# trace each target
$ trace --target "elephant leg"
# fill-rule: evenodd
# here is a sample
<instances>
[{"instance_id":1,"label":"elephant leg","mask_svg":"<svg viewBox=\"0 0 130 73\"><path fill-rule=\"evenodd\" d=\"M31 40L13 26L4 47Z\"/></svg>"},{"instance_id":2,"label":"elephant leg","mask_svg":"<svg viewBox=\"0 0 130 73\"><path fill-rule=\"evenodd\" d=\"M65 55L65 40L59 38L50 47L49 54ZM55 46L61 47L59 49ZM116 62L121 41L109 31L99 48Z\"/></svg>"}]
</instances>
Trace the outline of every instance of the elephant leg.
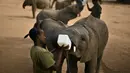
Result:
<instances>
[{"instance_id":1,"label":"elephant leg","mask_svg":"<svg viewBox=\"0 0 130 73\"><path fill-rule=\"evenodd\" d=\"M92 58L92 60L90 62L90 67L89 65L90 69L90 73L95 73L96 72L97 62L97 54L95 54Z\"/></svg>"},{"instance_id":2,"label":"elephant leg","mask_svg":"<svg viewBox=\"0 0 130 73\"><path fill-rule=\"evenodd\" d=\"M52 8L54 4L57 0L53 0L51 7Z\"/></svg>"},{"instance_id":3,"label":"elephant leg","mask_svg":"<svg viewBox=\"0 0 130 73\"><path fill-rule=\"evenodd\" d=\"M56 73L62 73L62 68L64 61L65 57L63 57L61 61L59 69Z\"/></svg>"},{"instance_id":4,"label":"elephant leg","mask_svg":"<svg viewBox=\"0 0 130 73\"><path fill-rule=\"evenodd\" d=\"M78 68L77 63L78 59L74 56L73 55L69 55L69 61L68 62L70 63L67 63L67 73L78 73Z\"/></svg>"},{"instance_id":5,"label":"elephant leg","mask_svg":"<svg viewBox=\"0 0 130 73\"><path fill-rule=\"evenodd\" d=\"M90 71L89 67L90 61L86 62L85 63L85 70L84 68L85 73L90 73Z\"/></svg>"},{"instance_id":6,"label":"elephant leg","mask_svg":"<svg viewBox=\"0 0 130 73\"><path fill-rule=\"evenodd\" d=\"M35 18L36 7L35 9L32 5L32 10L33 18Z\"/></svg>"},{"instance_id":7,"label":"elephant leg","mask_svg":"<svg viewBox=\"0 0 130 73\"><path fill-rule=\"evenodd\" d=\"M33 18L35 18L35 16L36 8L37 8L35 0L32 0L32 10Z\"/></svg>"},{"instance_id":8,"label":"elephant leg","mask_svg":"<svg viewBox=\"0 0 130 73\"><path fill-rule=\"evenodd\" d=\"M99 73L100 69L101 60L102 58L102 54L97 60L97 62L96 73Z\"/></svg>"},{"instance_id":9,"label":"elephant leg","mask_svg":"<svg viewBox=\"0 0 130 73\"><path fill-rule=\"evenodd\" d=\"M51 0L49 0L49 8L51 8Z\"/></svg>"},{"instance_id":10,"label":"elephant leg","mask_svg":"<svg viewBox=\"0 0 130 73\"><path fill-rule=\"evenodd\" d=\"M95 54L90 61L85 63L85 73L95 73L96 72L97 62L97 55Z\"/></svg>"}]
</instances>

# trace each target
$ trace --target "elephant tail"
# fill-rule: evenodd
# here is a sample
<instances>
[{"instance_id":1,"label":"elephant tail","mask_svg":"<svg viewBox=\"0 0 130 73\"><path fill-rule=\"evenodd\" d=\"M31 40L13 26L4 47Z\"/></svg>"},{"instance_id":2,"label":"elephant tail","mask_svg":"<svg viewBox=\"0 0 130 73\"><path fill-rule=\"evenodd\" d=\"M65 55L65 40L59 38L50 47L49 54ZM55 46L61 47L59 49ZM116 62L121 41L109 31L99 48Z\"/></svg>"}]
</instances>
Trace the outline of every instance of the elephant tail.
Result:
<instances>
[{"instance_id":1,"label":"elephant tail","mask_svg":"<svg viewBox=\"0 0 130 73\"><path fill-rule=\"evenodd\" d=\"M32 6L32 3L28 2L25 0L22 6L23 8L24 10L26 6Z\"/></svg>"}]
</instances>

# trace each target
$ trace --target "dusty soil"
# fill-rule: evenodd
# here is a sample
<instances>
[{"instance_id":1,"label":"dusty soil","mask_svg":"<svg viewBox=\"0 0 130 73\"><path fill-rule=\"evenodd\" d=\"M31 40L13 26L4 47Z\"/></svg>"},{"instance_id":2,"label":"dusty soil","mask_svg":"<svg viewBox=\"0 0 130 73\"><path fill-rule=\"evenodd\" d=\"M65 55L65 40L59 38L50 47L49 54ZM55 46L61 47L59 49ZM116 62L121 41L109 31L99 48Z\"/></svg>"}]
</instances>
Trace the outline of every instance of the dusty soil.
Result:
<instances>
[{"instance_id":1,"label":"dusty soil","mask_svg":"<svg viewBox=\"0 0 130 73\"><path fill-rule=\"evenodd\" d=\"M25 8L27 9L22 9L22 4L24 0L0 0L0 26L1 24L0 31L0 59L0 73L32 73L32 63L29 54L30 47L32 46L32 41L28 39L23 39L23 36L28 33L28 30L32 27L35 22L35 19L30 18L32 17L31 8L29 7ZM102 17L101 19L105 21L109 29L109 39L108 43L104 52L104 56L103 56L101 72L99 73L130 73L130 63L129 65L130 59L130 18L130 5L125 5L113 3L105 3L101 5L103 9L102 13ZM85 6L84 11L82 11L81 17L79 17L75 19L70 21L69 24L73 24L76 21L80 19L89 15L89 13ZM83 71L84 65L79 63L79 73L83 73ZM63 69L63 73L65 73L66 69L66 64L64 64ZM37 13L39 12L38 10Z\"/></svg>"}]
</instances>

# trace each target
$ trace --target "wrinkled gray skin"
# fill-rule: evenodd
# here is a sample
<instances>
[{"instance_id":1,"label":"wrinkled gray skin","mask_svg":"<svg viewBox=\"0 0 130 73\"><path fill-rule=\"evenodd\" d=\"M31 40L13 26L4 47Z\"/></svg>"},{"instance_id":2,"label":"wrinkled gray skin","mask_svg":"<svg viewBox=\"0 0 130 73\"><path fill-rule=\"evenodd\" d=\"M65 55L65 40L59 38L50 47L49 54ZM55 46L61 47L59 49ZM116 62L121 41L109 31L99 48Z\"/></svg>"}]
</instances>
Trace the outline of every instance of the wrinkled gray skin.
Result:
<instances>
[{"instance_id":1,"label":"wrinkled gray skin","mask_svg":"<svg viewBox=\"0 0 130 73\"><path fill-rule=\"evenodd\" d=\"M52 0L25 0L22 6L23 6L24 10L26 6L32 6L32 10L33 18L35 18L35 13L37 8L40 9L46 9L50 8L50 1Z\"/></svg>"},{"instance_id":2,"label":"wrinkled gray skin","mask_svg":"<svg viewBox=\"0 0 130 73\"><path fill-rule=\"evenodd\" d=\"M108 40L108 29L106 25L103 21L93 17L94 16L90 16L86 18L84 18L78 21L73 25L61 31L60 34L65 34L69 35L70 38L73 43L74 46L76 46L77 50L76 52L70 51L69 56L69 62L68 67L70 68L70 72L73 73L77 73L78 71L77 62L79 61L83 63L85 63L85 73L99 73L99 69L101 60L103 53L104 50ZM73 49L73 48L74 47L70 48Z\"/></svg>"},{"instance_id":3,"label":"wrinkled gray skin","mask_svg":"<svg viewBox=\"0 0 130 73\"><path fill-rule=\"evenodd\" d=\"M70 5L75 1L73 0L53 0L51 7L52 8L55 2L56 4L55 5L55 9L58 10L62 9Z\"/></svg>"},{"instance_id":4,"label":"wrinkled gray skin","mask_svg":"<svg viewBox=\"0 0 130 73\"><path fill-rule=\"evenodd\" d=\"M40 20L44 20L46 18L50 18L61 21L66 24L67 24L69 20L76 18L79 13L83 10L83 6L75 4L74 4L72 5L71 5L63 9L59 10L46 9L45 11L45 9L40 12L37 16L37 21Z\"/></svg>"},{"instance_id":5,"label":"wrinkled gray skin","mask_svg":"<svg viewBox=\"0 0 130 73\"><path fill-rule=\"evenodd\" d=\"M78 21L73 25L69 27L65 28L64 26L61 30L61 28L53 28L55 23L51 21L44 20L42 24L40 24L40 27L45 31L47 39L48 39L47 41L49 42L47 46L50 49L48 50L53 50L54 48L58 48L57 42L57 38L59 34L67 34L70 38L72 42L73 43L70 51L69 52L69 59L68 63L70 63L66 65L68 65L69 72L68 70L67 73L71 72L72 73L77 73L78 71L77 62L79 61L85 64L85 70L84 68L85 73L99 73L99 69L101 60L102 58L103 52L107 43L108 39L108 29L106 25L102 20L95 18L91 16L84 18ZM72 51L74 46L76 46L76 52L74 52ZM62 59L65 59L65 55L63 53L62 57L63 55ZM61 73L61 68L58 70L60 71L56 73ZM62 60L61 65L62 68L62 65L64 60ZM58 53L55 53L54 56L58 55Z\"/></svg>"}]
</instances>

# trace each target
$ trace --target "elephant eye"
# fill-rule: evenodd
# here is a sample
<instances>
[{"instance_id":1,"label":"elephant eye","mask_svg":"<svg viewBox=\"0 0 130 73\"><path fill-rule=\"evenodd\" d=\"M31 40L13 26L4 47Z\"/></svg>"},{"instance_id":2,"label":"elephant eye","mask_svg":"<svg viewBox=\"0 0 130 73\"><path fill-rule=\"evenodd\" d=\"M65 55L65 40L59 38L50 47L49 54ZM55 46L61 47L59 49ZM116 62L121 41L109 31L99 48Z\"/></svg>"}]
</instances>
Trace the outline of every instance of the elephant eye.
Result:
<instances>
[{"instance_id":1,"label":"elephant eye","mask_svg":"<svg viewBox=\"0 0 130 73\"><path fill-rule=\"evenodd\" d=\"M85 40L83 37L79 38L83 41Z\"/></svg>"},{"instance_id":2,"label":"elephant eye","mask_svg":"<svg viewBox=\"0 0 130 73\"><path fill-rule=\"evenodd\" d=\"M84 41L85 41L85 39L82 35L81 40Z\"/></svg>"}]
</instances>

